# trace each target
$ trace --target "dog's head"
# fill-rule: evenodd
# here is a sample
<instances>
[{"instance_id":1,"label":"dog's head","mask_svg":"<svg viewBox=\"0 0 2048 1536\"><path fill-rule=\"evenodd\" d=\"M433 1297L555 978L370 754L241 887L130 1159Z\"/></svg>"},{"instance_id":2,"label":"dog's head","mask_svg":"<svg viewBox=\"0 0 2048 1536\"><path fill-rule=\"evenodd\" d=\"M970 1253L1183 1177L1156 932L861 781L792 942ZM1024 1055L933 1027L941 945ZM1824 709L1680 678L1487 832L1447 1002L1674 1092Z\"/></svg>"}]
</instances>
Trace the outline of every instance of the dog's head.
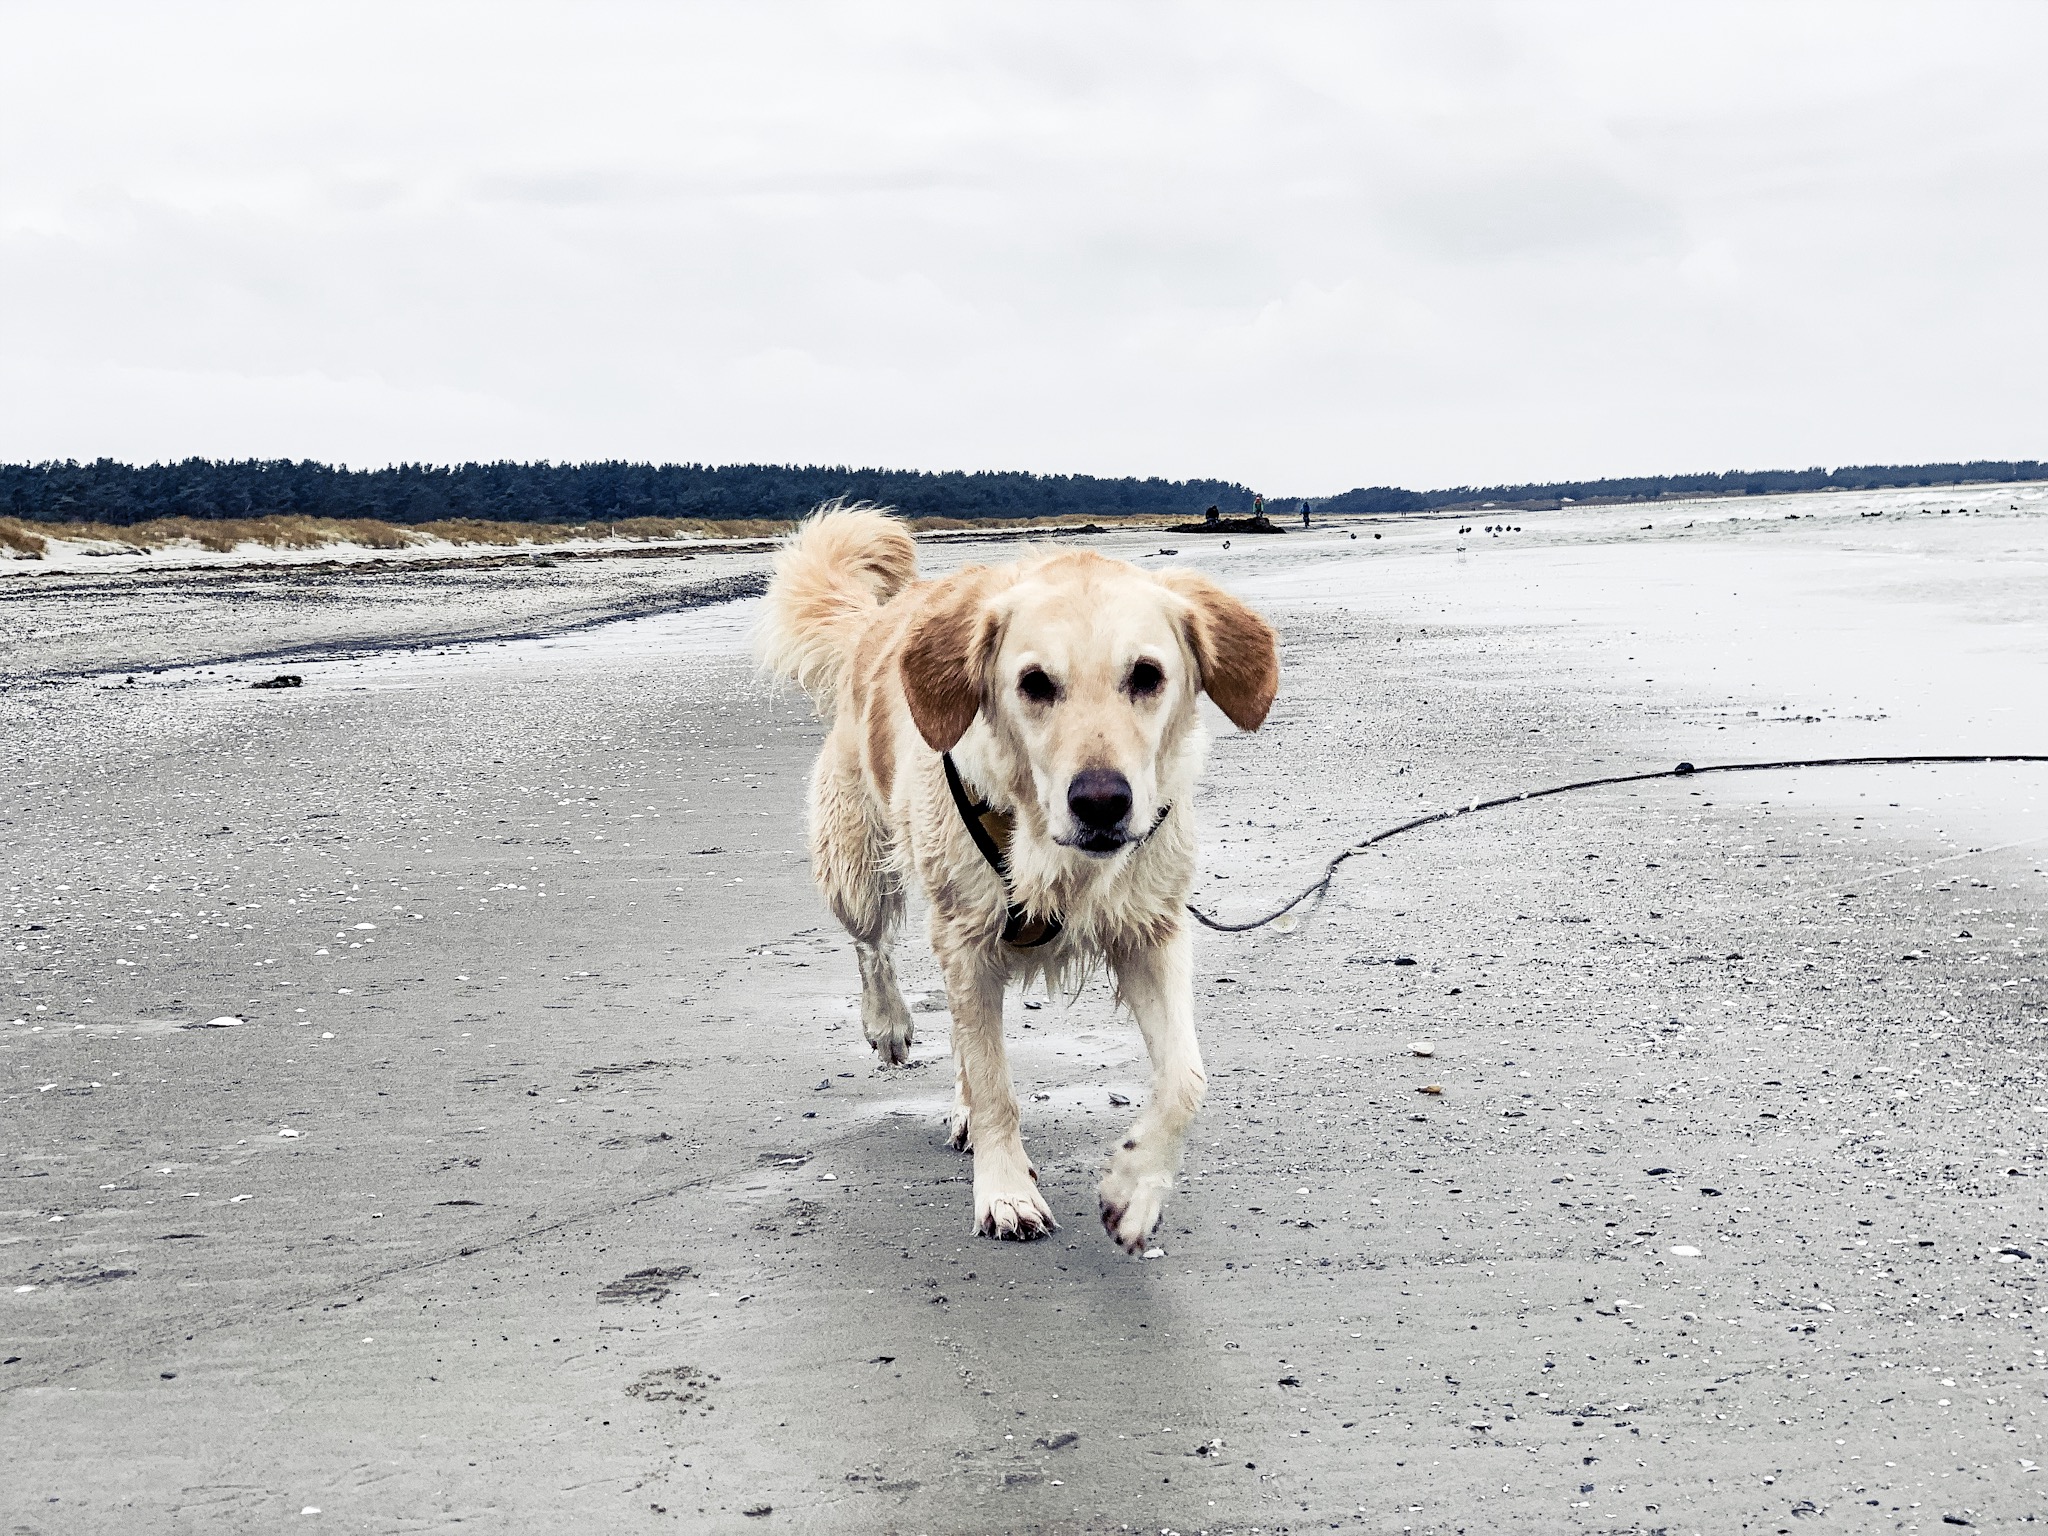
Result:
<instances>
[{"instance_id":1,"label":"dog's head","mask_svg":"<svg viewBox=\"0 0 2048 1536\"><path fill-rule=\"evenodd\" d=\"M1189 571L1147 572L1092 553L1062 553L1006 569L970 568L934 584L906 635L901 668L909 707L921 735L934 750L951 751L979 716L995 740L999 770L1010 774L1012 793L1031 796L1053 841L1084 854L1106 859L1145 837L1156 823L1170 770L1194 733L1197 695L1204 690L1237 726L1251 731L1263 723L1278 686L1276 635L1264 619L1205 577Z\"/></svg>"}]
</instances>

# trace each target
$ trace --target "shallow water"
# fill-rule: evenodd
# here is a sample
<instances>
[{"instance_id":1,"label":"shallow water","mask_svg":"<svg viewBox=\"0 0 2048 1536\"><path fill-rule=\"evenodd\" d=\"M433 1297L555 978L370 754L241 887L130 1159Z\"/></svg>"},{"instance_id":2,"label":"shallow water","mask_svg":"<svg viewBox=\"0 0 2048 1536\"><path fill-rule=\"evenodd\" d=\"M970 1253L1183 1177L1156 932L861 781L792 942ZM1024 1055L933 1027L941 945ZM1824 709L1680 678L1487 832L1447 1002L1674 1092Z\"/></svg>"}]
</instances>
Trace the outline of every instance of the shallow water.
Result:
<instances>
[{"instance_id":1,"label":"shallow water","mask_svg":"<svg viewBox=\"0 0 2048 1536\"><path fill-rule=\"evenodd\" d=\"M1337 607L1425 628L1433 623L1502 637L1582 684L1634 699L1721 712L1765 749L1732 754L1674 737L1671 757L1715 761L1921 754L2048 754L2048 496L2036 489L2015 513L2009 488L1977 495L1986 506L1966 515L1919 512L1928 497L1900 492L1773 499L1803 514L1795 524L1778 511L1731 521L1676 523L1655 508L1660 529L1642 530L1643 508L1561 515L1558 524L1525 522L1522 535L1458 537L1455 526L1382 555L1342 536L1313 536L1287 552L1260 552L1229 577L1234 588L1279 614ZM1840 807L1920 802L1939 807L1940 832L1968 844L2029 839L2047 832L2048 768L2014 767L1811 771L1797 779L1804 804ZM1749 779L1715 781L1710 793L1755 798L1766 791Z\"/></svg>"}]
</instances>

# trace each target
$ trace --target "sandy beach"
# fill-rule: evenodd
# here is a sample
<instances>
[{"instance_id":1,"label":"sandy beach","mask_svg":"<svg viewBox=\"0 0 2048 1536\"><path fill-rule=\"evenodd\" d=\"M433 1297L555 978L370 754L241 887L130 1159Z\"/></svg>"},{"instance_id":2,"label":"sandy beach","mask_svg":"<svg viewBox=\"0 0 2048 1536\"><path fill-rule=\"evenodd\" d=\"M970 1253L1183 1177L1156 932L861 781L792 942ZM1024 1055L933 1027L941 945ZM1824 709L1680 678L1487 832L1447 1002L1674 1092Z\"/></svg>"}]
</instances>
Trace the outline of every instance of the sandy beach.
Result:
<instances>
[{"instance_id":1,"label":"sandy beach","mask_svg":"<svg viewBox=\"0 0 2048 1536\"><path fill-rule=\"evenodd\" d=\"M861 1040L853 953L809 885L800 814L819 723L754 678L747 637L767 554L709 547L677 557L409 567L56 570L0 582L4 964L1 968L0 1515L21 1535L114 1531L1595 1532L2014 1529L2047 1507L2048 1356L2037 1275L2048 1259L2048 766L1747 773L1609 789L1471 816L1396 839L1344 868L1327 902L1286 931L1199 935L1197 1001L1211 1092L1153 1260L1126 1259L1095 1224L1095 1179L1147 1083L1140 1041L1103 990L1010 1002L1012 1056L1058 1234L1021 1246L972 1238L966 1162L945 1146L947 1013L916 921L903 953L922 1035L908 1070L881 1072ZM1582 778L1696 763L1910 753L2048 754L2048 492L2035 485L1608 507L1351 523L1260 539L1112 532L1081 541L1147 565L1195 564L1262 607L1283 633L1282 696L1257 736L1217 729L1202 801L1200 907L1241 919L1285 900L1346 842L1422 811ZM1013 556L1014 544L930 543L928 569Z\"/></svg>"}]
</instances>

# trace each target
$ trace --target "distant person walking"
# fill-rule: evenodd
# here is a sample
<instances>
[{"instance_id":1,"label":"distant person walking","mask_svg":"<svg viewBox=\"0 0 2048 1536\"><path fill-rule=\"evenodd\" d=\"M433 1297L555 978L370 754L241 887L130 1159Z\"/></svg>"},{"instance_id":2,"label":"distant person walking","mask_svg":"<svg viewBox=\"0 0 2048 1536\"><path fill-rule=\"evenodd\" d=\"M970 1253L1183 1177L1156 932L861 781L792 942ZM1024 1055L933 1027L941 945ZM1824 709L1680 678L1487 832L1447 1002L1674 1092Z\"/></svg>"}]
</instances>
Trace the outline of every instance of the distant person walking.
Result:
<instances>
[{"instance_id":1,"label":"distant person walking","mask_svg":"<svg viewBox=\"0 0 2048 1536\"><path fill-rule=\"evenodd\" d=\"M1253 518L1264 518L1264 495L1255 493L1253 505Z\"/></svg>"},{"instance_id":2,"label":"distant person walking","mask_svg":"<svg viewBox=\"0 0 2048 1536\"><path fill-rule=\"evenodd\" d=\"M1303 501L1300 506L1300 512L1302 527L1307 530L1311 525L1311 511L1309 503Z\"/></svg>"}]
</instances>

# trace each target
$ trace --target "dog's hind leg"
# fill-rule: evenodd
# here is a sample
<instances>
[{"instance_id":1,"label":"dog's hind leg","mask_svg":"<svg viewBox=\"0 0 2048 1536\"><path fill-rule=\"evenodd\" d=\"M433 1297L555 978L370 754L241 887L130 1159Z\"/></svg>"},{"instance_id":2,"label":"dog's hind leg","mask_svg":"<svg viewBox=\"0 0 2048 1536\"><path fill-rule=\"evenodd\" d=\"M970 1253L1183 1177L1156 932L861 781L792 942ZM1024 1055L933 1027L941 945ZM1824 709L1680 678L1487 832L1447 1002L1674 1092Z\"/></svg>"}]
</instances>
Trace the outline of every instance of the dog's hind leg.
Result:
<instances>
[{"instance_id":1,"label":"dog's hind leg","mask_svg":"<svg viewBox=\"0 0 2048 1536\"><path fill-rule=\"evenodd\" d=\"M893 900L894 909L876 937L867 938L855 933L856 953L862 981L862 1013L864 1034L884 1065L897 1066L907 1061L914 1038L914 1025L897 980L893 950L894 930L903 910L900 892Z\"/></svg>"},{"instance_id":2,"label":"dog's hind leg","mask_svg":"<svg viewBox=\"0 0 2048 1536\"><path fill-rule=\"evenodd\" d=\"M1180 1165L1184 1135L1205 1095L1206 1081L1193 1021L1191 936L1184 924L1167 943L1114 950L1109 957L1120 999L1134 1011L1153 1065L1153 1088L1143 1111L1115 1153L1099 1189L1101 1219L1108 1233L1125 1250L1141 1255L1156 1227Z\"/></svg>"},{"instance_id":3,"label":"dog's hind leg","mask_svg":"<svg viewBox=\"0 0 2048 1536\"><path fill-rule=\"evenodd\" d=\"M972 1151L971 1103L968 1084L963 1062L956 1043L954 1050L955 1064L954 1100L949 1119L949 1143L956 1151Z\"/></svg>"},{"instance_id":4,"label":"dog's hind leg","mask_svg":"<svg viewBox=\"0 0 2048 1536\"><path fill-rule=\"evenodd\" d=\"M906 902L886 838L867 798L854 755L843 747L835 731L814 769L811 799L811 847L814 876L831 909L854 940L861 982L861 1006L864 1035L886 1067L907 1061L915 1030L896 975L893 947Z\"/></svg>"},{"instance_id":5,"label":"dog's hind leg","mask_svg":"<svg viewBox=\"0 0 2048 1536\"><path fill-rule=\"evenodd\" d=\"M1007 976L982 945L942 931L942 925L935 917L932 937L944 970L962 1098L971 1106L975 1229L980 1235L1028 1240L1056 1230L1057 1224L1038 1188L1037 1173L1025 1151L1020 1134L1020 1118L1002 1039L1002 1005ZM964 1117L955 1124L966 1132Z\"/></svg>"}]
</instances>

